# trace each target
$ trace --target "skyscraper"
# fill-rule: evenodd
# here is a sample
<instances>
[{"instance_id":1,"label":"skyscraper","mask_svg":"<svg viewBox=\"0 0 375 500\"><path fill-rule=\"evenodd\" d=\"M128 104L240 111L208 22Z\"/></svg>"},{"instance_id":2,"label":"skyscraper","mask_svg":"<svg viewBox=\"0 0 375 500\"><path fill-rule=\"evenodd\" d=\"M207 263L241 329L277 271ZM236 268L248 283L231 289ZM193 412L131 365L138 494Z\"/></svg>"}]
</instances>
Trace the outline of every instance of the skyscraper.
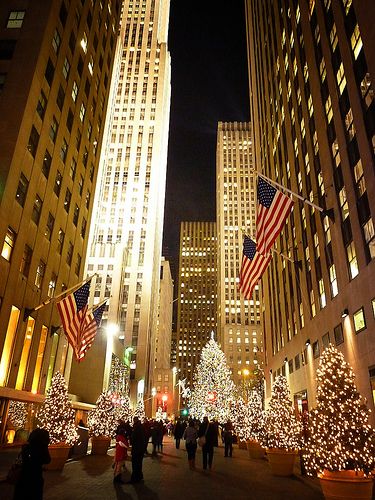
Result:
<instances>
[{"instance_id":1,"label":"skyscraper","mask_svg":"<svg viewBox=\"0 0 375 500\"><path fill-rule=\"evenodd\" d=\"M375 232L373 223L375 203L374 147L375 143L375 110L374 93L375 57L373 23L375 8L374 2L348 0L274 1L247 0L247 13L251 114L254 125L254 150L257 167L264 174L306 199L303 203L298 200L277 244L278 249L292 260L274 259L264 280L264 293L268 390L274 375L286 373L290 381L292 393L300 407L311 407L315 400L314 376L322 350L330 343L338 346L354 369L360 391L372 405L375 370L374 327Z\"/></svg>"},{"instance_id":2,"label":"skyscraper","mask_svg":"<svg viewBox=\"0 0 375 500\"><path fill-rule=\"evenodd\" d=\"M124 34L122 50L116 64L110 112L101 162L99 186L95 200L95 208L86 268L88 274L96 273L93 303L97 303L108 297L108 310L103 324L116 324L118 328L115 341L120 340L125 348L132 349L130 379L133 400L151 390L152 343L155 339L159 288L166 173L166 163L170 100L170 58L167 45L169 10L169 0L143 0L125 2L122 14L122 27Z\"/></svg>"},{"instance_id":3,"label":"skyscraper","mask_svg":"<svg viewBox=\"0 0 375 500\"><path fill-rule=\"evenodd\" d=\"M199 362L201 350L210 339L213 331L216 340L217 328L217 252L216 222L182 222L180 232L179 273L177 329L177 367L179 371L179 378L186 378L191 385L195 366Z\"/></svg>"},{"instance_id":4,"label":"skyscraper","mask_svg":"<svg viewBox=\"0 0 375 500\"><path fill-rule=\"evenodd\" d=\"M58 332L60 320L53 302L35 311L36 306L80 282L83 275L83 261L86 249L106 111L120 15L120 2L112 0L93 3L74 0L68 2L60 0L26 1L19 2L3 1L0 6L0 208L1 269L0 290L1 303L0 318L0 388L6 386L7 397L36 402L49 386L53 373L58 370L68 378L72 361L72 352L62 331ZM5 425L8 399L4 399L0 421Z\"/></svg>"},{"instance_id":5,"label":"skyscraper","mask_svg":"<svg viewBox=\"0 0 375 500\"><path fill-rule=\"evenodd\" d=\"M216 191L217 203L218 268L218 335L235 381L241 382L263 364L263 344L261 324L261 309L258 285L250 300L244 299L238 288L239 274L241 265L243 238L244 234L254 238L255 232L256 201L252 135L252 127L250 123L218 123L216 163L217 167L217 187Z\"/></svg>"}]
</instances>

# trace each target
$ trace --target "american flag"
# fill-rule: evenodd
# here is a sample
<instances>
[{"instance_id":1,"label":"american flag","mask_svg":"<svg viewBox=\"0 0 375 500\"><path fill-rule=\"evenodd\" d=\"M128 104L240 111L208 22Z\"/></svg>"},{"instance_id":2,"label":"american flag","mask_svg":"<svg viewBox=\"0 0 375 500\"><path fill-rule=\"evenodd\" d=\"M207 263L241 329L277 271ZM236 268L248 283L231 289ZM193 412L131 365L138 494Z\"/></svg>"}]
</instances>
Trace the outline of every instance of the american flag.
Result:
<instances>
[{"instance_id":1,"label":"american flag","mask_svg":"<svg viewBox=\"0 0 375 500\"><path fill-rule=\"evenodd\" d=\"M56 304L60 315L63 327L69 343L73 348L76 357L78 360L79 348L79 344L81 336L81 332L87 315L87 306L90 287L90 280L74 292L70 294Z\"/></svg>"},{"instance_id":2,"label":"american flag","mask_svg":"<svg viewBox=\"0 0 375 500\"><path fill-rule=\"evenodd\" d=\"M281 192L268 183L262 178L258 176L258 186L257 190L258 204L256 237L257 241L257 249L259 253L266 255L272 246L280 232L294 204L291 198Z\"/></svg>"},{"instance_id":3,"label":"american flag","mask_svg":"<svg viewBox=\"0 0 375 500\"><path fill-rule=\"evenodd\" d=\"M101 322L102 316L106 306L106 302L105 302L93 311L91 311L86 315L81 333L80 341L79 346L78 356L77 360L80 362L85 355L87 350L91 347Z\"/></svg>"},{"instance_id":4,"label":"american flag","mask_svg":"<svg viewBox=\"0 0 375 500\"><path fill-rule=\"evenodd\" d=\"M251 299L254 288L260 279L271 259L271 255L264 256L258 252L256 243L248 237L244 236L242 263L240 273L240 279L239 286L240 290L246 299Z\"/></svg>"}]
</instances>

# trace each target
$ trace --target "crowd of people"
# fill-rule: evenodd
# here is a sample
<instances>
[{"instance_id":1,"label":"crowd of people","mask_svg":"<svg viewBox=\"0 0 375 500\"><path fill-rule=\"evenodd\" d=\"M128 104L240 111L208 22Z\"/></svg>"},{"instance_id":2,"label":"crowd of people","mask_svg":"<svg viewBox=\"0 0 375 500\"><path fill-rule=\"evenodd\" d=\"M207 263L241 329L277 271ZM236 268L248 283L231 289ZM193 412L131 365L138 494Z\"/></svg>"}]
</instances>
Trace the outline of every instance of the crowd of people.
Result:
<instances>
[{"instance_id":1,"label":"crowd of people","mask_svg":"<svg viewBox=\"0 0 375 500\"><path fill-rule=\"evenodd\" d=\"M151 419L146 419L142 423L138 417L134 417L132 425L128 422L120 421L116 430L114 461L113 460L114 483L124 484L122 475L130 454L132 466L131 476L127 483L137 483L143 480L143 457L150 455L154 457L163 452L163 439L166 434L174 437L176 449L180 448L181 440L184 440L189 466L193 471L196 467L195 461L198 445L202 451L203 470L211 469L213 464L214 448L218 446L220 436L225 448L224 457L232 457L233 443L234 438L232 425L230 421L220 427L217 421L211 421L205 416L202 422L192 419L186 420L178 419L174 422ZM49 438L48 432L43 429L35 429L30 435L27 444L22 447L22 470L15 487L14 500L24 499L27 490L27 498L34 500L43 500L43 481L42 466L51 462L48 450ZM152 452L148 453L148 446L151 440ZM81 420L79 425L84 425Z\"/></svg>"}]
</instances>

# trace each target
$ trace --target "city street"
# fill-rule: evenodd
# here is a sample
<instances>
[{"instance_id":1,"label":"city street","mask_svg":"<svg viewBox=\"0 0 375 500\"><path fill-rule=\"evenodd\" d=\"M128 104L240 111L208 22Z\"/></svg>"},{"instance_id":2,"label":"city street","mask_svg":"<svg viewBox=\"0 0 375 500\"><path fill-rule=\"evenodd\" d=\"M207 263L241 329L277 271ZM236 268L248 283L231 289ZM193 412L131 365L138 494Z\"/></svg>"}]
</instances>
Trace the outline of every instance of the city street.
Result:
<instances>
[{"instance_id":1,"label":"city street","mask_svg":"<svg viewBox=\"0 0 375 500\"><path fill-rule=\"evenodd\" d=\"M133 485L113 485L112 457L114 449L110 450L107 456L87 456L80 460L68 462L65 466L63 473L45 471L45 489L44 500L74 500L105 499L130 500L141 499L158 500L195 499L230 498L234 500L281 500L293 498L308 500L319 500L323 498L317 481L301 477L298 466L295 476L288 478L272 477L266 460L250 460L246 450L239 450L235 445L233 458L224 458L223 446L215 449L213 468L210 472L202 470L201 451L197 452L197 468L194 472L189 470L183 441L181 450L176 450L172 438L164 437L164 454L154 458L147 456L143 461L144 483ZM13 487L1 481L0 486L0 499L11 500ZM127 462L127 472L122 475L125 481L130 479L131 462ZM0 452L0 471L3 477L3 452Z\"/></svg>"}]
</instances>

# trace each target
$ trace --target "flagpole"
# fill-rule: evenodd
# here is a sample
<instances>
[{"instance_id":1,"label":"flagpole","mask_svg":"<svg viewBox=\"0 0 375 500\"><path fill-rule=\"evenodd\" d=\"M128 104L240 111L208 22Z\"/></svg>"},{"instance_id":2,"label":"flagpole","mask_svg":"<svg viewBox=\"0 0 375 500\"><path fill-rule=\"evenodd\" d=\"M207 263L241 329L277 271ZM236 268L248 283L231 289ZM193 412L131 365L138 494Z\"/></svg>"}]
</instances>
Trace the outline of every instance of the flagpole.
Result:
<instances>
[{"instance_id":1,"label":"flagpole","mask_svg":"<svg viewBox=\"0 0 375 500\"><path fill-rule=\"evenodd\" d=\"M34 308L28 309L30 308L25 308L23 321L26 321L27 317L31 315L31 313L38 311L40 309L45 306L49 304L50 302L55 301L62 296L82 286L92 279L93 277L97 275L97 272L90 277L77 284L66 290L65 290L56 296L48 299L40 304Z\"/></svg>"}]
</instances>

